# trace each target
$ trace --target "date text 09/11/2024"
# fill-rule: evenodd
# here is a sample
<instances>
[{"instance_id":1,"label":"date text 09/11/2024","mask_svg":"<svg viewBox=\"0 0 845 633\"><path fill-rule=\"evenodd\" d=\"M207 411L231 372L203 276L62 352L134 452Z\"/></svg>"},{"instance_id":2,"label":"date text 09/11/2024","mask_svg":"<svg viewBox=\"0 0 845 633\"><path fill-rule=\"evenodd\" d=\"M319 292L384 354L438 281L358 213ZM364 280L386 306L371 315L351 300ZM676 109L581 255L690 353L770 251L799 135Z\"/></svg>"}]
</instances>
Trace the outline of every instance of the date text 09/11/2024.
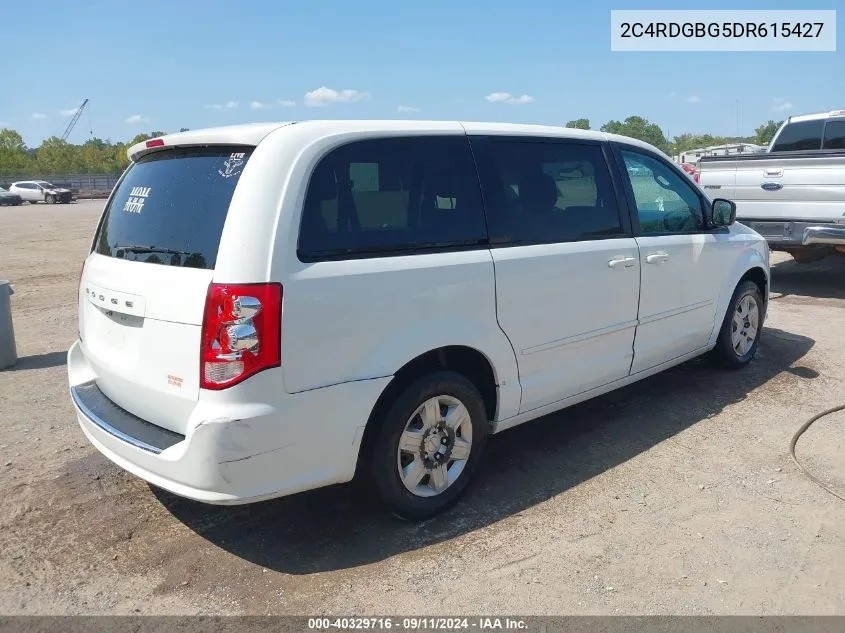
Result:
<instances>
[{"instance_id":1,"label":"date text 09/11/2024","mask_svg":"<svg viewBox=\"0 0 845 633\"><path fill-rule=\"evenodd\" d=\"M400 618L382 617L345 617L327 618L308 618L308 630L392 630L405 631L438 630L448 631L453 630L474 630L478 631L513 630L527 630L527 623L523 620L518 618L480 617L469 618L465 617L404 617Z\"/></svg>"}]
</instances>

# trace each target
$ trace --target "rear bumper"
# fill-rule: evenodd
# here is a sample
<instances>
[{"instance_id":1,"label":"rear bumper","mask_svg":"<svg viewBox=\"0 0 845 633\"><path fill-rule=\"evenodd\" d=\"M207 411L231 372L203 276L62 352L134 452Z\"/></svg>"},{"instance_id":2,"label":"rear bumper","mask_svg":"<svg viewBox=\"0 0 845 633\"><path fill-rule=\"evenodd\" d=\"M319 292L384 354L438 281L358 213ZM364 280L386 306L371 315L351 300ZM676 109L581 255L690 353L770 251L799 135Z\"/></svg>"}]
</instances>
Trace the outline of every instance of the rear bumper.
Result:
<instances>
[{"instance_id":1,"label":"rear bumper","mask_svg":"<svg viewBox=\"0 0 845 633\"><path fill-rule=\"evenodd\" d=\"M826 226L813 226L804 229L802 243L804 245L818 244L840 246L845 244L845 226L836 227Z\"/></svg>"},{"instance_id":2,"label":"rear bumper","mask_svg":"<svg viewBox=\"0 0 845 633\"><path fill-rule=\"evenodd\" d=\"M68 368L71 397L80 427L93 446L118 466L156 486L180 496L211 504L243 504L351 480L354 475L363 430L371 410L389 378L358 381L291 395L280 395L281 389L272 387L281 377L265 371L229 391L202 393L185 436L158 427L123 410L98 390L96 379L77 341L68 352ZM255 393L270 394L260 401Z\"/></svg>"},{"instance_id":3,"label":"rear bumper","mask_svg":"<svg viewBox=\"0 0 845 633\"><path fill-rule=\"evenodd\" d=\"M146 421L126 411L107 398L100 390L95 380L70 387L71 398L76 409L89 421L105 432L139 449L158 455L164 450L185 440L185 436Z\"/></svg>"},{"instance_id":4,"label":"rear bumper","mask_svg":"<svg viewBox=\"0 0 845 633\"><path fill-rule=\"evenodd\" d=\"M841 224L782 220L749 220L739 219L739 221L761 234L772 247L795 247L818 245L845 245L845 225Z\"/></svg>"}]
</instances>

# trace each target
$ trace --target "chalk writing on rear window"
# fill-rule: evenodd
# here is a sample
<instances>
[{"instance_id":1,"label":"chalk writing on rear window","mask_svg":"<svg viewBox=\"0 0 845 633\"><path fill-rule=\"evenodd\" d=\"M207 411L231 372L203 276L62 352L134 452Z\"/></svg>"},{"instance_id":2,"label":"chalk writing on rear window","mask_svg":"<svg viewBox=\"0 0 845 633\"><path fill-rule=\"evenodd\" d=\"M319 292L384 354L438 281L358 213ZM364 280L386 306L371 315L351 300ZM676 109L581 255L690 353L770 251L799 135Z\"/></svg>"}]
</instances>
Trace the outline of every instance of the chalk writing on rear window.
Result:
<instances>
[{"instance_id":1,"label":"chalk writing on rear window","mask_svg":"<svg viewBox=\"0 0 845 633\"><path fill-rule=\"evenodd\" d=\"M224 161L222 169L218 170L219 175L225 178L229 178L238 175L241 171L242 166L244 162L245 152L235 153L230 154L229 158Z\"/></svg>"},{"instance_id":2,"label":"chalk writing on rear window","mask_svg":"<svg viewBox=\"0 0 845 633\"><path fill-rule=\"evenodd\" d=\"M151 187L134 186L131 191L129 197L122 208L124 212L140 214L143 209L144 204L149 196L151 191Z\"/></svg>"}]
</instances>

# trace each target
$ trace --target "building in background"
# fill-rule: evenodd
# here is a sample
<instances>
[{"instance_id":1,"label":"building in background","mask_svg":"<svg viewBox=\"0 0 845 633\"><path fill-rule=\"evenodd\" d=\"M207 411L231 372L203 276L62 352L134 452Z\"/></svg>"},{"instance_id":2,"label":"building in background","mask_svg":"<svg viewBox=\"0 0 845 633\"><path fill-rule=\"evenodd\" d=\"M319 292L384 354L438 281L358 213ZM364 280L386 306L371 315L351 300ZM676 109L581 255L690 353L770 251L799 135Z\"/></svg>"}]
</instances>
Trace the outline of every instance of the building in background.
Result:
<instances>
[{"instance_id":1,"label":"building in background","mask_svg":"<svg viewBox=\"0 0 845 633\"><path fill-rule=\"evenodd\" d=\"M723 156L764 153L767 149L767 146L748 143L728 143L684 151L673 157L674 161L679 164L696 164L699 158L703 156Z\"/></svg>"}]
</instances>

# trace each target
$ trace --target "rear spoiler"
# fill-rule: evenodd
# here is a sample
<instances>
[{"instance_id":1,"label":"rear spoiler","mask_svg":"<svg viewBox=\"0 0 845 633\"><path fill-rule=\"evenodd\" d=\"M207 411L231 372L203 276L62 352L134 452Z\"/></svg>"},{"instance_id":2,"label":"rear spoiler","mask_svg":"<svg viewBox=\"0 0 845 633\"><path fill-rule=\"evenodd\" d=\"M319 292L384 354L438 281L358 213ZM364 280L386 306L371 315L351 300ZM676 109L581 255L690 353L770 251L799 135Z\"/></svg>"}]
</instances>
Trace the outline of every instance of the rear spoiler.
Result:
<instances>
[{"instance_id":1,"label":"rear spoiler","mask_svg":"<svg viewBox=\"0 0 845 633\"><path fill-rule=\"evenodd\" d=\"M295 122L280 122L278 123L261 123L194 130L171 134L146 140L131 146L126 153L131 162L136 162L145 155L164 149L180 147L190 147L214 145L243 146L255 146L269 134L275 130Z\"/></svg>"}]
</instances>

